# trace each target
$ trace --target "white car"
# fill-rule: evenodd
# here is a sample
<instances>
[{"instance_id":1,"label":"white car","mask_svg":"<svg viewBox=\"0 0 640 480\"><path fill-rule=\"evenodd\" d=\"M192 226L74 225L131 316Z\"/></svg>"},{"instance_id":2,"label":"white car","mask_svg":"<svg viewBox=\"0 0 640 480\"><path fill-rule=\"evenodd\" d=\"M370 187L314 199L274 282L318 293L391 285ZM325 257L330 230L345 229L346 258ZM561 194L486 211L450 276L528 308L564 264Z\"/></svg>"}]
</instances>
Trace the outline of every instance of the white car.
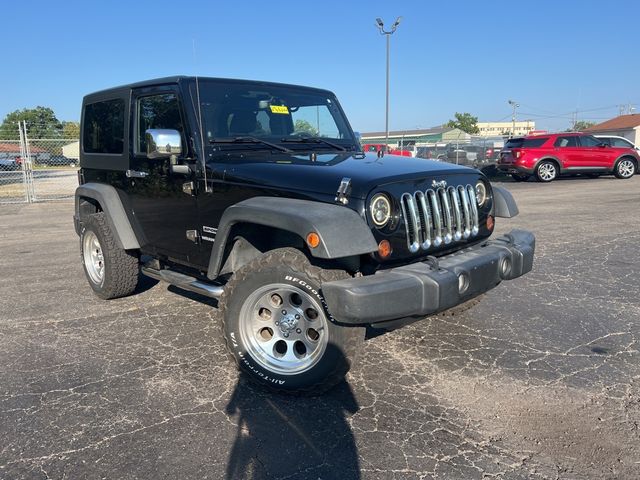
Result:
<instances>
[{"instance_id":1,"label":"white car","mask_svg":"<svg viewBox=\"0 0 640 480\"><path fill-rule=\"evenodd\" d=\"M636 150L640 150L640 148L636 147L631 141L623 137L618 136L606 135L593 135L604 143L612 147L623 148L631 148Z\"/></svg>"}]
</instances>

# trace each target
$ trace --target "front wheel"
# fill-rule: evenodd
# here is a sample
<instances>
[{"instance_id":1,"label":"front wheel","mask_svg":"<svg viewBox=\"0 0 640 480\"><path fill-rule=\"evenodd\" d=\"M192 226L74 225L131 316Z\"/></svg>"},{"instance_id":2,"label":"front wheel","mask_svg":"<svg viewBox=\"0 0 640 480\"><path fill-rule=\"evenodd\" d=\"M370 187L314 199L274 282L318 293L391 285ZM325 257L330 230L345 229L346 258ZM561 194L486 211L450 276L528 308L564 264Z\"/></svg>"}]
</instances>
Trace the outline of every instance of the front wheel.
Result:
<instances>
[{"instance_id":1,"label":"front wheel","mask_svg":"<svg viewBox=\"0 0 640 480\"><path fill-rule=\"evenodd\" d=\"M536 176L539 182L550 182L556 179L558 175L558 167L554 162L550 161L543 161L536 167Z\"/></svg>"},{"instance_id":2,"label":"front wheel","mask_svg":"<svg viewBox=\"0 0 640 480\"><path fill-rule=\"evenodd\" d=\"M231 278L220 301L223 321L223 331L228 349L242 371L253 381L272 390L287 393L317 394L329 389L343 379L364 337L364 328L339 326L329 312L321 290L321 283L347 277L343 271L325 270L311 265L304 254L292 248L285 248L269 252L244 266Z\"/></svg>"},{"instance_id":3,"label":"front wheel","mask_svg":"<svg viewBox=\"0 0 640 480\"><path fill-rule=\"evenodd\" d=\"M614 171L615 177L622 179L626 179L631 178L634 174L636 170L636 166L633 160L628 158L624 158L619 160L615 167Z\"/></svg>"}]
</instances>

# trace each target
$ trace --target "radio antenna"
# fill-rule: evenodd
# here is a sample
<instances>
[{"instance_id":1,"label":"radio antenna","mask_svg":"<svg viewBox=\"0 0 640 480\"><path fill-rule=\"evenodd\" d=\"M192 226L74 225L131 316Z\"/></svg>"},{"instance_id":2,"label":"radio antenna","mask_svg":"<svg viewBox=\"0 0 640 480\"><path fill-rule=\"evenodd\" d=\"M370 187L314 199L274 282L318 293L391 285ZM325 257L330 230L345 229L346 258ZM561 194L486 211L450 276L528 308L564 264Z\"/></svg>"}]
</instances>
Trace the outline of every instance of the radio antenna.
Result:
<instances>
[{"instance_id":1,"label":"radio antenna","mask_svg":"<svg viewBox=\"0 0 640 480\"><path fill-rule=\"evenodd\" d=\"M212 189L208 184L205 147L204 140L204 134L201 105L199 83L199 78L197 74L197 67L196 44L195 38L192 39L193 45L193 50L194 64L196 72L195 77L197 109L197 121L200 134L201 154L201 160L203 172L205 189L205 193L211 193ZM192 104L193 102L193 96L192 98Z\"/></svg>"}]
</instances>

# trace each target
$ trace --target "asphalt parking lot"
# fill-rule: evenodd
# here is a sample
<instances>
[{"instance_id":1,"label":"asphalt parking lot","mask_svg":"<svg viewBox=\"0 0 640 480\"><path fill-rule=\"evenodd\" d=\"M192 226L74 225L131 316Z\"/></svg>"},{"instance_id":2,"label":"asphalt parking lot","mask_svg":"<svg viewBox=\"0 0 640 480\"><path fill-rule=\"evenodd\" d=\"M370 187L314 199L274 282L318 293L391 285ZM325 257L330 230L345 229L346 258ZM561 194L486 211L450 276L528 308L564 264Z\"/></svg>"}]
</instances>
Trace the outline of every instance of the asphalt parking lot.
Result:
<instances>
[{"instance_id":1,"label":"asphalt parking lot","mask_svg":"<svg viewBox=\"0 0 640 480\"><path fill-rule=\"evenodd\" d=\"M86 283L79 260L77 237L72 226L72 203L0 206L0 478L212 478L299 479L556 478L640 478L640 253L640 175L624 182L612 178L560 180L548 185L505 183L519 202L520 217L499 221L497 231L523 227L537 234L537 256L533 273L490 291L484 302L459 317L432 318L366 342L358 365L342 385L321 398L289 398L258 391L241 378L227 356L219 332L216 302L145 280L136 296L105 302L94 296Z\"/></svg>"}]
</instances>

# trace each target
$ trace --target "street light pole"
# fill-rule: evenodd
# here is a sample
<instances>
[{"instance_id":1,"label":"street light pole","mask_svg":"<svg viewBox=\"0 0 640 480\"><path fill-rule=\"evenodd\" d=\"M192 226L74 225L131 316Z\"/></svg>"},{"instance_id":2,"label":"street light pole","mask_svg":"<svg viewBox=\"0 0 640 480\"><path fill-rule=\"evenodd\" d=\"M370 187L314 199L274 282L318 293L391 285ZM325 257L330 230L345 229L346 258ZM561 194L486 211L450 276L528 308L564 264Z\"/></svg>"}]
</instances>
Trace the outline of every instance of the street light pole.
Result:
<instances>
[{"instance_id":1,"label":"street light pole","mask_svg":"<svg viewBox=\"0 0 640 480\"><path fill-rule=\"evenodd\" d=\"M395 32L401 21L402 17L398 17L392 26L391 30L387 31L385 30L383 21L379 17L375 20L381 34L386 36L386 104L385 127L385 143L386 149L388 152L389 122L389 107L390 63L390 36Z\"/></svg>"},{"instance_id":2,"label":"street light pole","mask_svg":"<svg viewBox=\"0 0 640 480\"><path fill-rule=\"evenodd\" d=\"M510 100L508 100L508 104L511 105L513 109L512 114L512 127L511 138L515 136L515 130L516 114L516 110L520 105L514 101Z\"/></svg>"}]
</instances>

